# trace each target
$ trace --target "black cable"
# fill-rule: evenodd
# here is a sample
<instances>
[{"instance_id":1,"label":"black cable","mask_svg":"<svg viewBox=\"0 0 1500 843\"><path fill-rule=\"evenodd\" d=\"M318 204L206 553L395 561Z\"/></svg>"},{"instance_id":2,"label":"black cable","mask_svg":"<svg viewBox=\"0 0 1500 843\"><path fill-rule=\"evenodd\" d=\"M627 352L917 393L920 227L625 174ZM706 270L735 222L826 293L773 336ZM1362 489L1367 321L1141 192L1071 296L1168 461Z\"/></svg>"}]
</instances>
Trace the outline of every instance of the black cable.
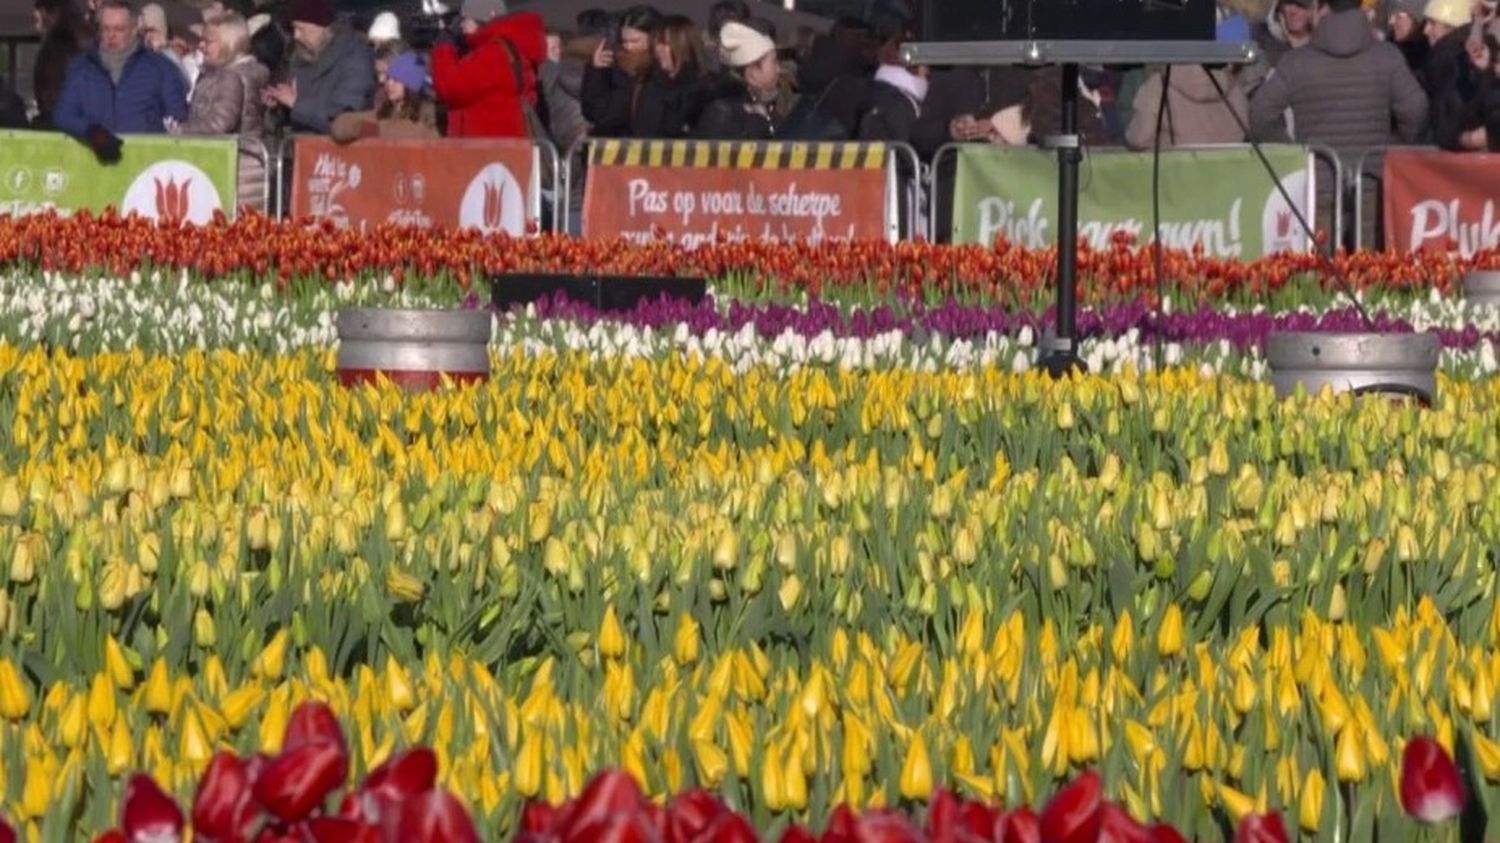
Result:
<instances>
[{"instance_id":1,"label":"black cable","mask_svg":"<svg viewBox=\"0 0 1500 843\"><path fill-rule=\"evenodd\" d=\"M1164 269L1164 251L1161 227L1160 169L1162 146L1162 134L1169 107L1169 94L1172 66L1167 64L1162 75L1162 88L1156 120L1153 147L1152 172L1153 257L1156 299L1153 306L1152 318L1154 367L1160 372L1163 362L1162 333L1160 329L1165 286Z\"/></svg>"},{"instance_id":2,"label":"black cable","mask_svg":"<svg viewBox=\"0 0 1500 843\"><path fill-rule=\"evenodd\" d=\"M1325 268L1338 283L1341 292L1353 306L1367 330L1374 331L1375 325L1356 295L1347 277L1332 259L1329 254L1317 246L1315 232L1297 203L1293 201L1283 182L1266 156L1259 142L1255 140L1246 121L1233 106L1219 80L1210 68L1205 67L1208 77L1228 110L1245 136L1251 147L1311 243ZM1342 190L1342 185L1335 185L1334 202L1339 201L1338 192ZM1342 236L1342 232L1335 232L1335 236Z\"/></svg>"}]
</instances>

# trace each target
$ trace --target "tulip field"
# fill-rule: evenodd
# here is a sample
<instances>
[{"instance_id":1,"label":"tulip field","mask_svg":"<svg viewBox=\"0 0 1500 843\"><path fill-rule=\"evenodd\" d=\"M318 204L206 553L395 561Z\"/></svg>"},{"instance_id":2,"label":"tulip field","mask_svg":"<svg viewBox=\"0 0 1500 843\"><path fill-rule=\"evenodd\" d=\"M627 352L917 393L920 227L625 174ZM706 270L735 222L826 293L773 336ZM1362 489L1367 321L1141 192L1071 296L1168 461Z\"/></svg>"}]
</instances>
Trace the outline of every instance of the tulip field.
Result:
<instances>
[{"instance_id":1,"label":"tulip field","mask_svg":"<svg viewBox=\"0 0 1500 843\"><path fill-rule=\"evenodd\" d=\"M1054 383L1034 369L1048 316L1048 252L925 245L712 243L699 249L391 229L363 234L258 218L189 230L82 215L0 219L0 814L28 843L169 841L830 841L1476 841L1500 839L1500 378L1500 310L1467 304L1453 289L1469 261L1361 253L1336 257L1381 330L1435 330L1445 346L1434 407L1326 394L1275 399L1260 348L1271 329L1354 330L1359 316L1310 256L1235 263L1169 252L1159 301L1150 251L1126 242L1081 256L1085 376ZM497 315L489 382L411 395L388 383L342 388L334 370L340 306L486 307L488 274L515 271L693 274L709 278L709 299L608 314L554 299Z\"/></svg>"}]
</instances>

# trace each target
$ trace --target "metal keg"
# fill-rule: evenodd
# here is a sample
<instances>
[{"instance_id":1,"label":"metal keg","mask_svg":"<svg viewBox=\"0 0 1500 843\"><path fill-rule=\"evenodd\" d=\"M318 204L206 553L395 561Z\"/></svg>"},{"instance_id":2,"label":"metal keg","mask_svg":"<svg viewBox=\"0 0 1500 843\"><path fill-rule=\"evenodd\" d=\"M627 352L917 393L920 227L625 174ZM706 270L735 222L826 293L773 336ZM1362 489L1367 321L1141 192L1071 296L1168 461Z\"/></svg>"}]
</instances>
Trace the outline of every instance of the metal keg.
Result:
<instances>
[{"instance_id":1,"label":"metal keg","mask_svg":"<svg viewBox=\"0 0 1500 843\"><path fill-rule=\"evenodd\" d=\"M1463 276L1463 285L1464 295L1468 303L1482 305L1500 305L1500 270L1482 270L1476 269L1468 272Z\"/></svg>"},{"instance_id":2,"label":"metal keg","mask_svg":"<svg viewBox=\"0 0 1500 843\"><path fill-rule=\"evenodd\" d=\"M458 383L487 380L490 374L488 346L492 332L492 314L487 310L459 310L350 308L338 313L337 327L340 344L337 359L337 371L341 383L351 385L374 380L382 374L407 390L420 391L438 388L444 376Z\"/></svg>"},{"instance_id":3,"label":"metal keg","mask_svg":"<svg viewBox=\"0 0 1500 843\"><path fill-rule=\"evenodd\" d=\"M1277 332L1267 338L1266 353L1277 398L1290 397L1301 386L1310 394L1317 394L1325 385L1338 392L1413 398L1430 406L1436 394L1436 372L1441 350L1438 336L1430 333L1343 333Z\"/></svg>"}]
</instances>

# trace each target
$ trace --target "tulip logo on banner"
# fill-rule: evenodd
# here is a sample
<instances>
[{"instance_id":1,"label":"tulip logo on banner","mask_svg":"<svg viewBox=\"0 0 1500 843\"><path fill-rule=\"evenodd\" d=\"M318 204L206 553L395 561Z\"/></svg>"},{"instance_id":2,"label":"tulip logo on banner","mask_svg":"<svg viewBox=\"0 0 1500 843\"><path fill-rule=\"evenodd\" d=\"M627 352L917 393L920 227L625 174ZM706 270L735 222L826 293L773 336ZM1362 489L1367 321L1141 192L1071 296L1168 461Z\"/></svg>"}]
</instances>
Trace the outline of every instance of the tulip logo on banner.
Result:
<instances>
[{"instance_id":1,"label":"tulip logo on banner","mask_svg":"<svg viewBox=\"0 0 1500 843\"><path fill-rule=\"evenodd\" d=\"M1281 191L1273 186L1264 207L1261 223L1264 252L1268 254L1280 252L1305 251L1311 246L1292 205L1288 204ZM1287 195L1297 202L1305 216L1310 209L1306 205L1306 199L1309 194L1308 171L1304 169L1281 177L1281 181Z\"/></svg>"},{"instance_id":2,"label":"tulip logo on banner","mask_svg":"<svg viewBox=\"0 0 1500 843\"><path fill-rule=\"evenodd\" d=\"M126 191L120 208L124 215L134 214L168 224L205 224L212 221L215 212L223 209L221 198L209 176L195 165L179 160L167 160L151 165L135 178Z\"/></svg>"},{"instance_id":3,"label":"tulip logo on banner","mask_svg":"<svg viewBox=\"0 0 1500 843\"><path fill-rule=\"evenodd\" d=\"M524 235L526 227L525 191L509 169L501 163L491 163L484 167L470 183L462 198L459 215L461 227L475 228L485 233L504 232L514 235Z\"/></svg>"}]
</instances>

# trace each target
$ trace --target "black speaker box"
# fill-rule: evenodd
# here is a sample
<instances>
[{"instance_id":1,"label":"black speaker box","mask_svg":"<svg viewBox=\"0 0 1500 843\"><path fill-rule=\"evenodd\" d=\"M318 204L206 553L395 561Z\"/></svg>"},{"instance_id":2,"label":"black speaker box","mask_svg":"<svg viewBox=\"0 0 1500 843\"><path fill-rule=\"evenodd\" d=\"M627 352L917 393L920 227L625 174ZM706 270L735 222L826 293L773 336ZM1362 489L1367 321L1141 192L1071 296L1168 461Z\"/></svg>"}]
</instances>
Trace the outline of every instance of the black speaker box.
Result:
<instances>
[{"instance_id":1,"label":"black speaker box","mask_svg":"<svg viewBox=\"0 0 1500 843\"><path fill-rule=\"evenodd\" d=\"M1216 27L1215 0L922 0L920 14L920 41L968 41L1083 40L1112 41L1160 40L1165 41L1213 41Z\"/></svg>"}]
</instances>

